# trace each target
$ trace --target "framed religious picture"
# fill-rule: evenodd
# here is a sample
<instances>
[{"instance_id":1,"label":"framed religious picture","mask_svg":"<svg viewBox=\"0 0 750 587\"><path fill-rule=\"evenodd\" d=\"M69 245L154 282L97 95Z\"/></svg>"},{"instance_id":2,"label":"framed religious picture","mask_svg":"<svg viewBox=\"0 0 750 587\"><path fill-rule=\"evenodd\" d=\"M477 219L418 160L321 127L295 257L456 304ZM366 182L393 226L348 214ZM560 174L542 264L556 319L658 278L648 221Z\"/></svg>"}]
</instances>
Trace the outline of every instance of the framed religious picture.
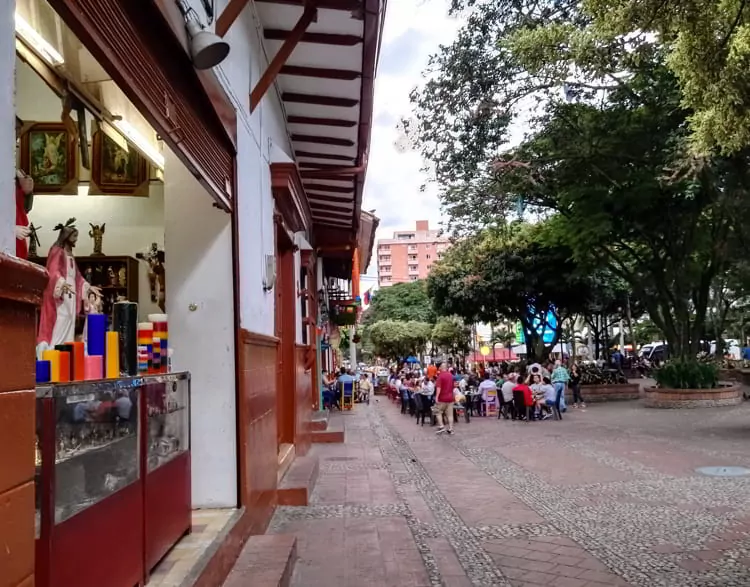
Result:
<instances>
[{"instance_id":1,"label":"framed religious picture","mask_svg":"<svg viewBox=\"0 0 750 587\"><path fill-rule=\"evenodd\" d=\"M149 196L149 170L147 160L133 147L129 145L127 150L113 140L101 130L96 130L92 137L92 156L91 179L89 194L96 195L116 195Z\"/></svg>"},{"instance_id":2,"label":"framed religious picture","mask_svg":"<svg viewBox=\"0 0 750 587\"><path fill-rule=\"evenodd\" d=\"M39 122L24 126L20 148L20 168L34 179L34 194L54 194L77 195L78 173L76 140L67 127L62 123Z\"/></svg>"}]
</instances>

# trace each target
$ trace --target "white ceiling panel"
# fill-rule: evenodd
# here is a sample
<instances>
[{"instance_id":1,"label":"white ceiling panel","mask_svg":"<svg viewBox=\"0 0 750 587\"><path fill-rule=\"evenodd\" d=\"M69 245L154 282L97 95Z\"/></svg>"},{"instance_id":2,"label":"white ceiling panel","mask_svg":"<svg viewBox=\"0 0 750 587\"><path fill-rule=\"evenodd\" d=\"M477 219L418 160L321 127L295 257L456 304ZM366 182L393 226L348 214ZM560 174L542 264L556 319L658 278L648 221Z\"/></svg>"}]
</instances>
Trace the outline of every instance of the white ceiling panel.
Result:
<instances>
[{"instance_id":1,"label":"white ceiling panel","mask_svg":"<svg viewBox=\"0 0 750 587\"><path fill-rule=\"evenodd\" d=\"M311 23L308 29L309 32L343 34L363 36L363 21L352 17L350 12L339 10L319 9L317 22ZM294 26L303 12L302 7L262 2L257 2L255 5L263 25L268 28L292 30Z\"/></svg>"},{"instance_id":2,"label":"white ceiling panel","mask_svg":"<svg viewBox=\"0 0 750 587\"><path fill-rule=\"evenodd\" d=\"M343 46L301 42L296 47L287 61L287 64L361 71L363 47L362 43L352 46ZM264 43L272 58L282 45L284 41L265 39Z\"/></svg>"},{"instance_id":3,"label":"white ceiling panel","mask_svg":"<svg viewBox=\"0 0 750 587\"><path fill-rule=\"evenodd\" d=\"M342 80L326 79L303 76L297 76L281 75L278 77L279 85L283 91L354 99L360 101L361 93L361 83L360 79L350 80ZM300 65L298 64L290 63L290 65Z\"/></svg>"}]
</instances>

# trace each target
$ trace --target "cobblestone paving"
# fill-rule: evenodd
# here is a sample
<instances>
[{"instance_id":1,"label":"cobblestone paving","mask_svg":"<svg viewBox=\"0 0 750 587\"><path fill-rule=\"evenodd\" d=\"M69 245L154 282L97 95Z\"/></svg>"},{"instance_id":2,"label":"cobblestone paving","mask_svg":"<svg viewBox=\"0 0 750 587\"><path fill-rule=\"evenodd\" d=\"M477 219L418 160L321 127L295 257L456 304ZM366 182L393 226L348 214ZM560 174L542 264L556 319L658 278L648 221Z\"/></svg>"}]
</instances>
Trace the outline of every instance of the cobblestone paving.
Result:
<instances>
[{"instance_id":1,"label":"cobblestone paving","mask_svg":"<svg viewBox=\"0 0 750 587\"><path fill-rule=\"evenodd\" d=\"M705 466L750 466L750 403L727 409L654 412L631 402L573 411L561 422L518 423L479 418L458 425L454 437L435 437L433 428L417 426L383 398L377 405L359 407L344 418L347 442L342 445L319 445L313 449L320 459L320 476L309 508L278 507L269 532L297 534L299 558L292 583L298 587L378 586L383 587L553 586L558 587L650 586L679 587L736 587L750 585L750 477L716 478L699 475L695 469Z\"/></svg>"}]
</instances>

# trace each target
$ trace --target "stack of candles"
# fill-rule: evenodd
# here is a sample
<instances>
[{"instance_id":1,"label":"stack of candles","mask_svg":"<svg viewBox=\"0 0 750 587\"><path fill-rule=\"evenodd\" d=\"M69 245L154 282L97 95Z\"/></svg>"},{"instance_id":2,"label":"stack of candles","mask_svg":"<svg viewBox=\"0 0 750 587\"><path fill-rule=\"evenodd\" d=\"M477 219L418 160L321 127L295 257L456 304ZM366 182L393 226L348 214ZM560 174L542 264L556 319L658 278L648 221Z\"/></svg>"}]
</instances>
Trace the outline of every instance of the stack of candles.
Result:
<instances>
[{"instance_id":1,"label":"stack of candles","mask_svg":"<svg viewBox=\"0 0 750 587\"><path fill-rule=\"evenodd\" d=\"M87 318L86 337L87 342L85 349L83 342L69 342L43 352L42 359L36 362L36 383L63 382L117 378L121 376L121 338L137 341L137 374L166 373L170 370L169 361L171 353L168 343L168 316L164 314L152 314L148 316L149 322L137 324L137 332L129 333L107 331L107 317L102 314L89 314ZM127 328L134 329L136 323L132 321L127 324Z\"/></svg>"}]
</instances>

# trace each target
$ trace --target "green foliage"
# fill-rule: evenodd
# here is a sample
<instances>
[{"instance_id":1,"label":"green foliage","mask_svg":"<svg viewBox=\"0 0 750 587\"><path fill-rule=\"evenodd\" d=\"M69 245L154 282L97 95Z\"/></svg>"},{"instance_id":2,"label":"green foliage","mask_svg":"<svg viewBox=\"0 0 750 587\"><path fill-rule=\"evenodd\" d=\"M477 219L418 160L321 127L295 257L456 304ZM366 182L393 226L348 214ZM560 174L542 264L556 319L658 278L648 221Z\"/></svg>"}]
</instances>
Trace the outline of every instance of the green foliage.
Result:
<instances>
[{"instance_id":1,"label":"green foliage","mask_svg":"<svg viewBox=\"0 0 750 587\"><path fill-rule=\"evenodd\" d=\"M454 355L464 353L468 351L471 340L471 328L466 325L460 317L454 316L440 317L433 328L431 335L431 340L434 346L441 350Z\"/></svg>"},{"instance_id":2,"label":"green foliage","mask_svg":"<svg viewBox=\"0 0 750 587\"><path fill-rule=\"evenodd\" d=\"M663 388L680 389L704 389L718 387L719 371L717 365L712 362L701 362L694 360L674 360L667 363L656 371L655 377L658 385Z\"/></svg>"},{"instance_id":3,"label":"green foliage","mask_svg":"<svg viewBox=\"0 0 750 587\"><path fill-rule=\"evenodd\" d=\"M414 321L434 323L436 318L431 302L427 294L425 279L413 282L395 284L389 287L379 289L373 296L370 305L363 315L363 324L373 324L381 320Z\"/></svg>"},{"instance_id":4,"label":"green foliage","mask_svg":"<svg viewBox=\"0 0 750 587\"><path fill-rule=\"evenodd\" d=\"M565 316L581 309L584 282L569 248L545 239L545 224L529 225L517 223L507 232L486 230L450 249L442 261L435 264L428 278L428 292L439 315L458 315L468 323L479 321L492 323L504 320L520 321L525 331L528 356L543 360L557 341L557 338L546 348L539 333L544 329L534 327L535 322L545 325L549 312L554 313L559 325Z\"/></svg>"},{"instance_id":5,"label":"green foliage","mask_svg":"<svg viewBox=\"0 0 750 587\"><path fill-rule=\"evenodd\" d=\"M408 322L391 320L381 320L368 327L368 337L375 354L390 359L395 360L409 356L421 354L432 334L432 326L427 323L415 321Z\"/></svg>"}]
</instances>

